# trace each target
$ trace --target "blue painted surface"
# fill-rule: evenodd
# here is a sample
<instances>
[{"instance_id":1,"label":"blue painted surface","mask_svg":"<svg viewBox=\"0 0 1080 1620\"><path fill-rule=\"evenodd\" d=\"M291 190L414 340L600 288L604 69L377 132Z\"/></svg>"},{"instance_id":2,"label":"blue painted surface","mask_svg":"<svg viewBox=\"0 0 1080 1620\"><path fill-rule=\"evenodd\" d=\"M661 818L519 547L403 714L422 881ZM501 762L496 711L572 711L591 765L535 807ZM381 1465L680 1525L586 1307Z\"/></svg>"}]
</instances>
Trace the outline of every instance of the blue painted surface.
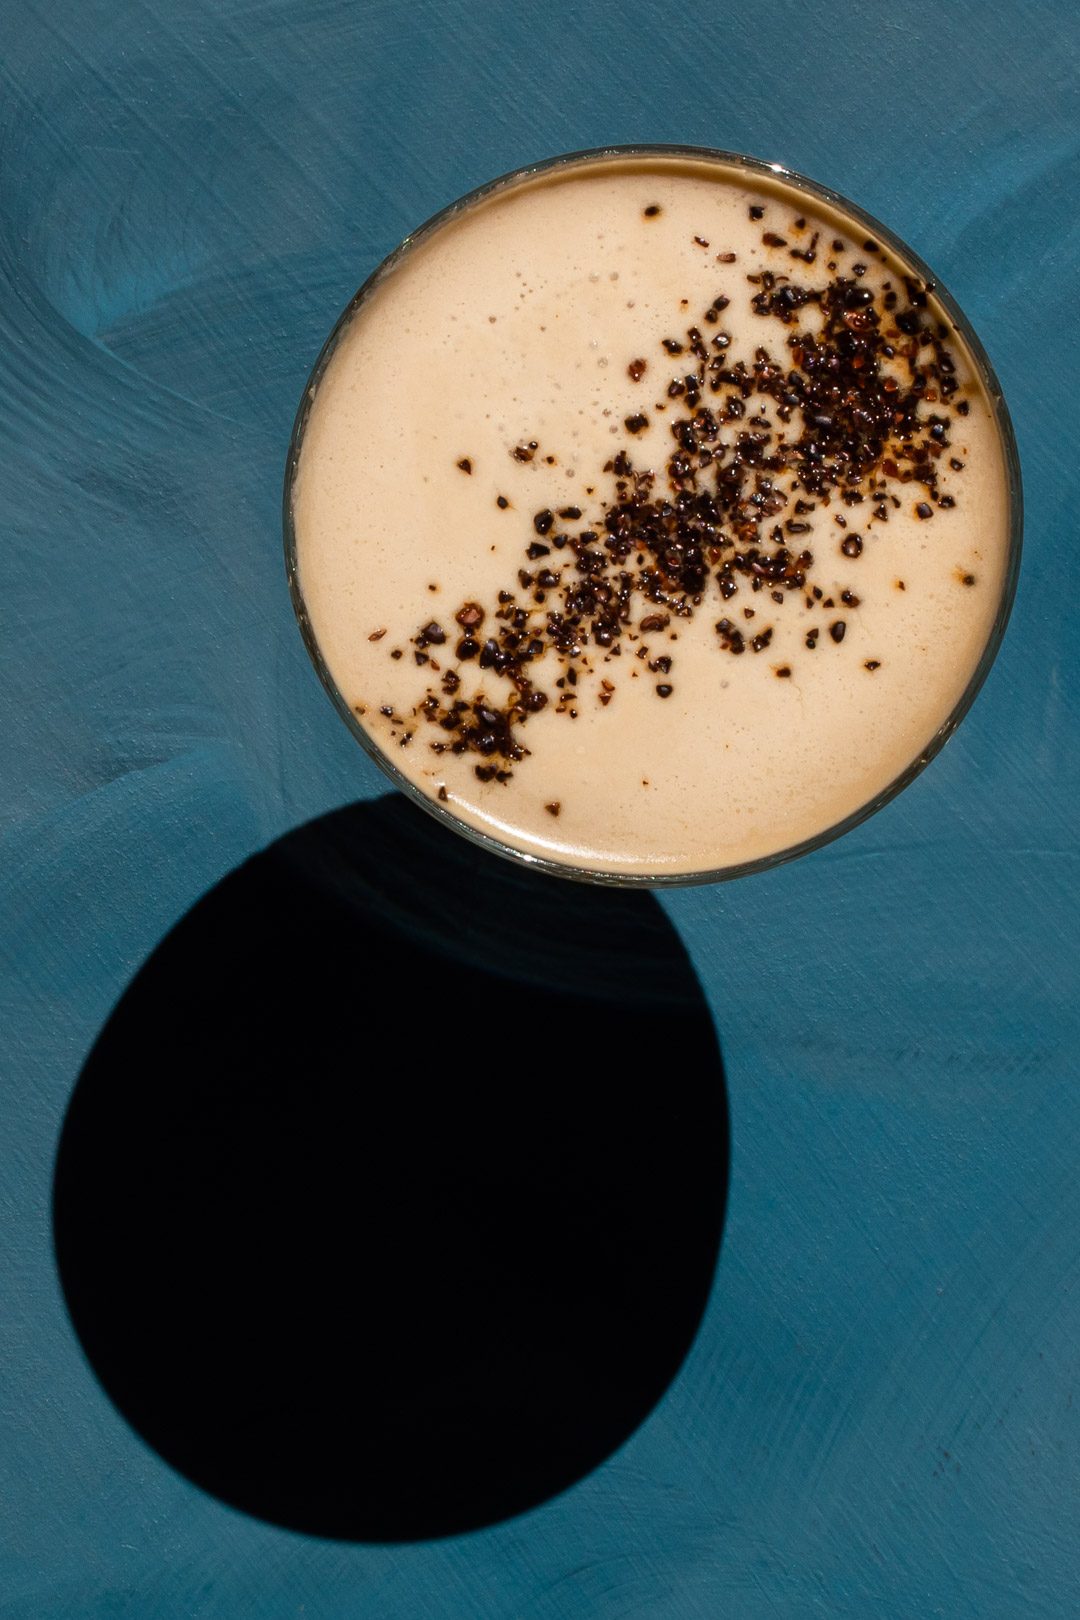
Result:
<instances>
[{"instance_id":1,"label":"blue painted surface","mask_svg":"<svg viewBox=\"0 0 1080 1620\"><path fill-rule=\"evenodd\" d=\"M527 1620L1058 1616L1080 1612L1080 1225L1077 976L1077 636L1071 579L1075 528L1078 28L1067 2L866 6L839 0L669 10L638 0L534 8L469 0L9 4L0 82L0 453L3 471L3 1089L0 1104L0 1618L125 1617ZM1028 550L1013 626L991 679L957 739L900 801L839 844L771 876L665 898L697 966L724 1042L733 1126L733 1175L724 1252L703 1332L662 1405L618 1455L582 1485L524 1518L456 1541L392 1549L314 1542L247 1520L197 1492L141 1445L102 1396L73 1339L53 1272L47 1219L51 1164L64 1103L113 1002L165 930L221 875L291 825L383 787L318 690L295 630L279 564L278 491L287 432L307 368L336 312L381 255L435 208L499 171L557 150L643 138L708 143L778 158L848 194L890 223L935 267L971 315L999 372L1015 418L1028 494Z\"/></svg>"}]
</instances>

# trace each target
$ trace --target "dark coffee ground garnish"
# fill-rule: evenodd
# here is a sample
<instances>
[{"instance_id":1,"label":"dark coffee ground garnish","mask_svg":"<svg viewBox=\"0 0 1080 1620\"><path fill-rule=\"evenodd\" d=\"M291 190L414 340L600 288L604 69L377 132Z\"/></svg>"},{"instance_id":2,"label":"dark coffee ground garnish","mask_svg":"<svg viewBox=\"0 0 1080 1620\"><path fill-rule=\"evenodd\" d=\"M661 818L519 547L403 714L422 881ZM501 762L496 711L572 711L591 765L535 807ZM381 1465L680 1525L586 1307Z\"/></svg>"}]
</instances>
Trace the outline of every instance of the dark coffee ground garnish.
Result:
<instances>
[{"instance_id":1,"label":"dark coffee ground garnish","mask_svg":"<svg viewBox=\"0 0 1080 1620\"><path fill-rule=\"evenodd\" d=\"M846 532L844 509L859 508L860 535L845 532L838 550L850 562L862 555L865 531L899 505L898 485L920 485L919 518L954 503L937 488L937 465L949 443L950 409L966 415L957 394L956 365L927 309L927 286L903 274L878 293L845 273L815 285L765 270L747 276L750 309L762 320L762 340L751 361L728 359L729 336L712 330L733 289L712 298L698 325L659 341L675 368L665 393L678 413L664 419L671 442L663 468L636 466L625 446L604 465L611 491L585 518L577 505L533 512L521 544L525 565L493 606L466 601L454 612L456 669L446 669L412 712L431 729L434 752L480 755L479 780L504 784L528 751L522 738L529 720L544 709L573 720L587 701L607 707L615 693L613 661L627 654L666 678L675 659L647 647L641 636L677 638L670 626L706 607L745 595L783 616L789 596L807 607L834 608L835 598L814 581L814 536L832 518ZM717 651L735 656L764 652L774 637L771 623L751 636L726 615L715 622ZM433 619L411 637L417 662L439 672L449 632ZM845 639L844 618L806 628L803 645L815 651L823 628L836 647ZM533 462L539 442L530 439L509 450L516 461ZM645 432L650 419L641 411L623 421L629 436ZM837 592L848 612L858 609L859 597L846 586ZM631 359L626 372L637 383L647 369L644 359ZM799 250L801 276L814 258L812 246ZM745 600L729 609L753 620L756 611ZM665 678L654 690L667 699L675 687ZM765 245L786 246L785 239L766 231ZM792 667L784 663L773 674L789 679ZM751 205L751 218L763 218L764 207Z\"/></svg>"}]
</instances>

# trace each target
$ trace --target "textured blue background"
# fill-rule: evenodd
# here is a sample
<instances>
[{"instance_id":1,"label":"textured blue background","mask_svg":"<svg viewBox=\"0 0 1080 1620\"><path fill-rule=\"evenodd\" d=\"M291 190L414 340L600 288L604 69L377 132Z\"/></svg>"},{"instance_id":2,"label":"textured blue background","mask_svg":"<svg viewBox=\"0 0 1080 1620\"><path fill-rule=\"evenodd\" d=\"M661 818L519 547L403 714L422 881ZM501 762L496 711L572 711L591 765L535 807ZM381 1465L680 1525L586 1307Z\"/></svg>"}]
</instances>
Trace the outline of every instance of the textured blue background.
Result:
<instances>
[{"instance_id":1,"label":"textured blue background","mask_svg":"<svg viewBox=\"0 0 1080 1620\"><path fill-rule=\"evenodd\" d=\"M7 1620L175 1617L346 1620L793 1617L1054 1617L1080 1611L1080 1091L1077 1087L1077 635L1075 591L1078 33L1069 2L663 6L644 0L526 7L508 0L5 1L0 89L0 408L4 841L0 893L4 1004L0 1160L0 1616ZM938 271L976 321L1016 418L1028 498L1027 556L1013 625L994 673L959 736L901 800L841 843L773 875L663 899L694 959L724 1040L733 1124L733 1177L725 1247L704 1329L668 1397L615 1459L570 1493L520 1520L455 1541L393 1549L314 1542L242 1518L180 1480L134 1437L101 1394L71 1335L49 1255L48 1195L57 1128L79 1067L116 998L165 930L219 877L286 828L383 785L338 721L306 663L283 584L277 505L286 437L305 374L336 312L380 257L429 212L499 171L561 149L647 138L715 144L782 160L845 192L891 223Z\"/></svg>"}]
</instances>

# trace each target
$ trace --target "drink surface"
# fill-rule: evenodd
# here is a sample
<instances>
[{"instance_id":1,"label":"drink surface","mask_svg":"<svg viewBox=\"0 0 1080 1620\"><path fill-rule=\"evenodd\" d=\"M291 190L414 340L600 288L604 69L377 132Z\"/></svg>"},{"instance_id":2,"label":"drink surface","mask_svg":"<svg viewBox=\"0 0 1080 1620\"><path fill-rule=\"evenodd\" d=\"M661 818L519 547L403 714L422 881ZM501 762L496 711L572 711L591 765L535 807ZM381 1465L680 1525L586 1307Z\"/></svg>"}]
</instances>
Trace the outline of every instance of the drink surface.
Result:
<instances>
[{"instance_id":1,"label":"drink surface","mask_svg":"<svg viewBox=\"0 0 1080 1620\"><path fill-rule=\"evenodd\" d=\"M853 222L802 192L718 163L658 157L591 161L517 183L450 217L397 261L353 316L317 386L292 493L300 588L320 652L344 700L394 767L469 826L527 854L591 870L648 877L713 871L774 855L828 830L873 800L922 753L961 699L987 643L1002 595L1010 540L1006 466L995 414L961 338L912 272Z\"/></svg>"}]
</instances>

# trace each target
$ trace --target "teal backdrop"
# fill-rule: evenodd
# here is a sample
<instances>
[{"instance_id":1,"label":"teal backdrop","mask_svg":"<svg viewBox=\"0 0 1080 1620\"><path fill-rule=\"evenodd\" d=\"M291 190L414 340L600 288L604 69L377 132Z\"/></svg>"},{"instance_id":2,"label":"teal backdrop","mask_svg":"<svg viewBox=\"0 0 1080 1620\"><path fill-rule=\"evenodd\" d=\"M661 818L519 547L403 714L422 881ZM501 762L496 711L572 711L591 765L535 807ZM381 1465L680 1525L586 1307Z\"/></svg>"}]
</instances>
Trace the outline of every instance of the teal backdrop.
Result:
<instances>
[{"instance_id":1,"label":"teal backdrop","mask_svg":"<svg viewBox=\"0 0 1080 1620\"><path fill-rule=\"evenodd\" d=\"M1080 1613L1080 1176L1077 872L1079 634L1074 606L1078 489L1078 23L1067 0L669 5L643 0L410 0L4 0L0 60L0 517L3 533L0 1182L0 1611L1 1620L578 1620L925 1620L1055 1620ZM50 1246L50 1185L61 1121L84 1060L122 991L162 937L212 885L288 829L386 787L326 702L299 643L282 570L278 498L286 443L305 376L335 315L382 256L431 212L497 173L561 150L645 140L710 144L781 161L841 191L893 226L951 287L983 338L1012 408L1026 480L1026 557L1012 625L989 681L956 739L900 800L836 845L769 875L662 898L693 962L724 1048L732 1132L731 1184L722 1254L700 1333L658 1407L612 1458L576 1486L521 1517L459 1537L390 1547L302 1537L227 1508L174 1472L128 1428L99 1386L68 1320Z\"/></svg>"}]
</instances>

